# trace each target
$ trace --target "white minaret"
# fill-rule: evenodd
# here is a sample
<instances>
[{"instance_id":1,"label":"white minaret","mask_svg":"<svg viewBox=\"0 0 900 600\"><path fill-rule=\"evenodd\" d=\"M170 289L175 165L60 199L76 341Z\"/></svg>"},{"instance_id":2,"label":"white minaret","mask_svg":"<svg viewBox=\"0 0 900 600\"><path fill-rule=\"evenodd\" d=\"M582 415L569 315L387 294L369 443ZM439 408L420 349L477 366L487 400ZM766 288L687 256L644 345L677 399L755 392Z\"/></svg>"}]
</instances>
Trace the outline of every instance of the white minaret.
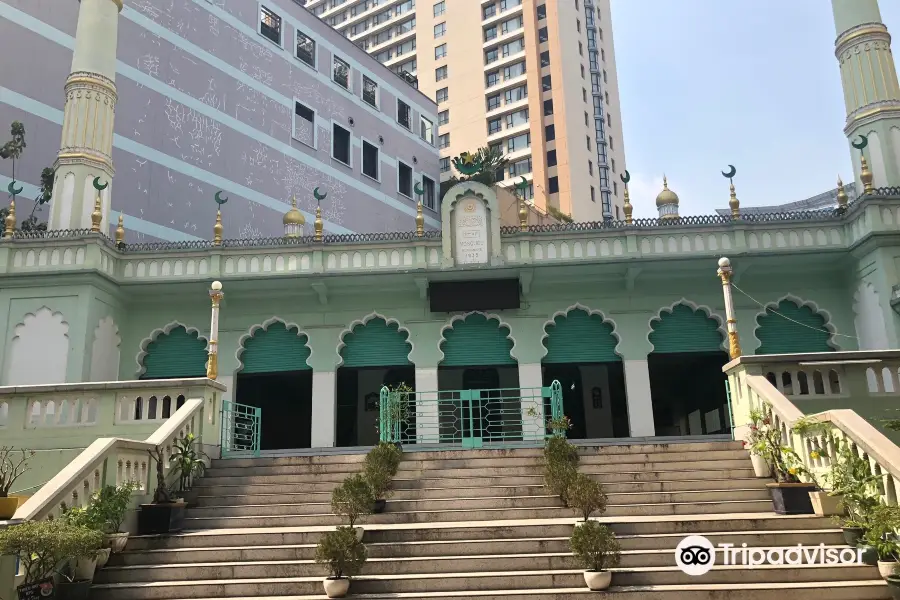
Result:
<instances>
[{"instance_id":1,"label":"white minaret","mask_svg":"<svg viewBox=\"0 0 900 600\"><path fill-rule=\"evenodd\" d=\"M900 186L900 84L891 51L891 37L882 21L877 0L832 0L837 37L836 42L836 56L839 61L847 114L845 132L851 144L862 145L860 136L867 136L868 144L863 151L873 178L873 187ZM851 148L858 190L862 192L863 186L860 178L861 164L858 149Z\"/></svg>"},{"instance_id":2,"label":"white minaret","mask_svg":"<svg viewBox=\"0 0 900 600\"><path fill-rule=\"evenodd\" d=\"M98 184L110 184L115 172L112 160L112 146L117 95L115 83L118 16L123 7L122 0L81 0L72 68L65 86L66 98L61 146L54 167L56 174L48 228L53 229L90 229L92 225L91 216L98 191L93 186L94 178L99 178ZM111 190L111 184L101 194L101 231L109 236L110 226L109 217Z\"/></svg>"}]
</instances>

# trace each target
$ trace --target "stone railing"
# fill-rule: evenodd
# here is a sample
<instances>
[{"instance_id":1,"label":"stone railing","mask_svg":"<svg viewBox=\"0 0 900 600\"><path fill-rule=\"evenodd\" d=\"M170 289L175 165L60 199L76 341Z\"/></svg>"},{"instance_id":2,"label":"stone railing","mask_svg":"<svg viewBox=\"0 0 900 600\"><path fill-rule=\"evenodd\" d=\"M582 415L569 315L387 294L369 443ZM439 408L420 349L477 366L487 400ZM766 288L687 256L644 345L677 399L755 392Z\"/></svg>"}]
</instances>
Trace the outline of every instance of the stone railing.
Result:
<instances>
[{"instance_id":1,"label":"stone railing","mask_svg":"<svg viewBox=\"0 0 900 600\"><path fill-rule=\"evenodd\" d=\"M898 382L899 351L863 351L852 352L787 355L749 356L734 360L724 367L729 382L735 439L746 439L749 433L750 413L755 410L766 414L781 433L784 444L796 451L805 467L815 474L821 474L828 470L840 444L847 443L854 453L869 463L871 473L882 478L879 490L884 502L897 505L897 490L900 485L900 448L875 424L881 419L900 417L900 386ZM804 433L793 431L794 426L802 418L824 425Z\"/></svg>"}]
</instances>

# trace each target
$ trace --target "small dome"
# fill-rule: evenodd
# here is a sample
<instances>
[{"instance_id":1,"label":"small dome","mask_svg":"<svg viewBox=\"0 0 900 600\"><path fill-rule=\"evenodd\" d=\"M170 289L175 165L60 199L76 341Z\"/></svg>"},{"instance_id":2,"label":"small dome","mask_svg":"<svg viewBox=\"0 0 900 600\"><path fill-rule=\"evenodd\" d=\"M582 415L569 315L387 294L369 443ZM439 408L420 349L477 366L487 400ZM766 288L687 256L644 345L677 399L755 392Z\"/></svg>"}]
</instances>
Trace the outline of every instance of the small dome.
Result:
<instances>
[{"instance_id":1,"label":"small dome","mask_svg":"<svg viewBox=\"0 0 900 600\"><path fill-rule=\"evenodd\" d=\"M656 203L657 207L660 207L668 205L679 205L679 198L677 194L669 189L667 184L667 180L664 176L664 187L656 199Z\"/></svg>"},{"instance_id":2,"label":"small dome","mask_svg":"<svg viewBox=\"0 0 900 600\"><path fill-rule=\"evenodd\" d=\"M286 212L283 218L283 225L305 225L305 219L302 213L296 208L296 200L292 196L291 205L291 209Z\"/></svg>"}]
</instances>

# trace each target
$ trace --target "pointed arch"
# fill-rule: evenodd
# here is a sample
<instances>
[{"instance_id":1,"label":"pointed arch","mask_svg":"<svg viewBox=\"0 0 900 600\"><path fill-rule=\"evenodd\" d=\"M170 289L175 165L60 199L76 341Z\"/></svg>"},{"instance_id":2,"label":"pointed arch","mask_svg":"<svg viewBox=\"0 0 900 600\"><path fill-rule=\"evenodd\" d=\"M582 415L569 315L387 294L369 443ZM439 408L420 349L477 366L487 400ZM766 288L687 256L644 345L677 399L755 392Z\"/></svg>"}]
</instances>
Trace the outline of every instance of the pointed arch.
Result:
<instances>
[{"instance_id":1,"label":"pointed arch","mask_svg":"<svg viewBox=\"0 0 900 600\"><path fill-rule=\"evenodd\" d=\"M208 359L207 340L199 335L196 329L190 330L185 326L180 324L171 327L167 326L165 331L160 330L143 348L140 364L139 379L160 379L202 377L206 377L206 364Z\"/></svg>"},{"instance_id":2,"label":"pointed arch","mask_svg":"<svg viewBox=\"0 0 900 600\"><path fill-rule=\"evenodd\" d=\"M20 322L13 327L13 336L7 347L6 372L4 380L5 385L21 385L62 383L66 382L69 350L69 324L61 312L53 310L46 306L40 308L23 316Z\"/></svg>"},{"instance_id":3,"label":"pointed arch","mask_svg":"<svg viewBox=\"0 0 900 600\"><path fill-rule=\"evenodd\" d=\"M353 321L340 335L337 351L340 357L339 366L356 367L393 366L410 365L409 355L413 348L409 330L401 325L398 320L373 312L362 319Z\"/></svg>"},{"instance_id":4,"label":"pointed arch","mask_svg":"<svg viewBox=\"0 0 900 600\"><path fill-rule=\"evenodd\" d=\"M515 343L510 326L502 321L499 316L479 311L475 311L455 316L441 329L441 340L438 345L442 355L439 365L447 367L452 366L483 366L516 365L517 361L511 356Z\"/></svg>"},{"instance_id":5,"label":"pointed arch","mask_svg":"<svg viewBox=\"0 0 900 600\"><path fill-rule=\"evenodd\" d=\"M609 362L621 360L617 350L620 338L614 321L605 317L602 312L588 308L578 302L564 310L555 312L549 320L544 323L541 341L544 351L543 363L576 363Z\"/></svg>"},{"instance_id":6,"label":"pointed arch","mask_svg":"<svg viewBox=\"0 0 900 600\"><path fill-rule=\"evenodd\" d=\"M829 312L819 308L815 302L804 300L791 294L787 294L775 301L769 303L756 314L754 335L758 343L755 354L770 354L816 352L825 352L837 350L833 335L836 331ZM772 312L776 311L788 319Z\"/></svg>"},{"instance_id":7,"label":"pointed arch","mask_svg":"<svg viewBox=\"0 0 900 600\"><path fill-rule=\"evenodd\" d=\"M724 345L727 338L723 319L708 307L683 298L668 307L662 308L648 323L649 329L647 338L653 347L653 353L719 352L724 350Z\"/></svg>"},{"instance_id":8,"label":"pointed arch","mask_svg":"<svg viewBox=\"0 0 900 600\"><path fill-rule=\"evenodd\" d=\"M273 317L260 324L252 326L248 332L240 337L235 356L238 362L236 373L268 373L310 370L309 361L312 352L308 342L308 337L297 324L288 322L278 317Z\"/></svg>"}]
</instances>

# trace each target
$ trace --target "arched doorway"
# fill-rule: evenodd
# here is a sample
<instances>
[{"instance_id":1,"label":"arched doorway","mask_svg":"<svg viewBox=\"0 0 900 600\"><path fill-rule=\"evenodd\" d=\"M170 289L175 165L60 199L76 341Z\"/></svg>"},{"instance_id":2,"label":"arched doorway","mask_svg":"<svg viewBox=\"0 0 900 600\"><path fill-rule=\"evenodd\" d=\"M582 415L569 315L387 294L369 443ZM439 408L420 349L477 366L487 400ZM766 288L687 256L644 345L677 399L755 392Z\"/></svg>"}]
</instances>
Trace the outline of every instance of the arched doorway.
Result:
<instances>
[{"instance_id":1,"label":"arched doorway","mask_svg":"<svg viewBox=\"0 0 900 600\"><path fill-rule=\"evenodd\" d=\"M415 369L408 357L412 347L408 340L408 332L401 330L396 322L389 322L380 316L356 325L342 337L343 345L340 352L343 361L337 372L337 421L336 446L369 446L377 444L379 439L377 429L379 414L378 405L380 390L384 385L393 386L402 382L413 388L415 383ZM404 426L407 431L414 431L414 418ZM403 439L404 443L413 443L416 438L412 435Z\"/></svg>"},{"instance_id":2,"label":"arched doorway","mask_svg":"<svg viewBox=\"0 0 900 600\"><path fill-rule=\"evenodd\" d=\"M729 359L723 348L724 337L718 322L705 312L682 303L663 311L651 323L652 328L649 339L654 348L648 359L656 435L664 436L679 436L729 433L730 427L724 374L721 368Z\"/></svg>"},{"instance_id":3,"label":"arched doorway","mask_svg":"<svg viewBox=\"0 0 900 600\"><path fill-rule=\"evenodd\" d=\"M199 337L198 331L189 332L184 326L179 325L166 332L161 333L147 345L145 355L142 360L143 372L140 376L141 380L202 377L206 376L206 365L208 358L207 341Z\"/></svg>"},{"instance_id":4,"label":"arched doorway","mask_svg":"<svg viewBox=\"0 0 900 600\"><path fill-rule=\"evenodd\" d=\"M309 448L311 444L312 396L312 371L307 362L311 352L307 343L308 339L296 326L289 327L281 321L274 321L252 330L249 337L244 340L238 358L242 364L235 378L236 387L235 402L262 408L260 450L271 450Z\"/></svg>"},{"instance_id":5,"label":"arched doorway","mask_svg":"<svg viewBox=\"0 0 900 600\"><path fill-rule=\"evenodd\" d=\"M555 379L561 383L563 394L563 412L573 421L567 437L574 439L593 439L629 436L629 429L623 365L621 359L616 353L617 339L613 333L613 324L598 314L591 314L580 307L554 318L553 322L546 325L544 344L548 352L542 361L543 384L548 387ZM545 405L545 414L549 414L549 400Z\"/></svg>"},{"instance_id":6,"label":"arched doorway","mask_svg":"<svg viewBox=\"0 0 900 600\"><path fill-rule=\"evenodd\" d=\"M828 352L836 350L829 343L833 337L826 327L826 318L807 306L801 306L791 300L780 300L776 308L766 307L766 313L757 317L756 336L760 343L755 354L774 354L797 353Z\"/></svg>"},{"instance_id":7,"label":"arched doorway","mask_svg":"<svg viewBox=\"0 0 900 600\"><path fill-rule=\"evenodd\" d=\"M509 328L502 325L497 318L473 312L462 319L455 320L450 328L444 331L441 347L444 356L438 368L438 381L440 392L440 438L442 442L461 442L464 446L479 447L485 444L496 444L522 438L522 418L517 361L510 355L513 347ZM478 390L478 394L466 394L473 390Z\"/></svg>"}]
</instances>

